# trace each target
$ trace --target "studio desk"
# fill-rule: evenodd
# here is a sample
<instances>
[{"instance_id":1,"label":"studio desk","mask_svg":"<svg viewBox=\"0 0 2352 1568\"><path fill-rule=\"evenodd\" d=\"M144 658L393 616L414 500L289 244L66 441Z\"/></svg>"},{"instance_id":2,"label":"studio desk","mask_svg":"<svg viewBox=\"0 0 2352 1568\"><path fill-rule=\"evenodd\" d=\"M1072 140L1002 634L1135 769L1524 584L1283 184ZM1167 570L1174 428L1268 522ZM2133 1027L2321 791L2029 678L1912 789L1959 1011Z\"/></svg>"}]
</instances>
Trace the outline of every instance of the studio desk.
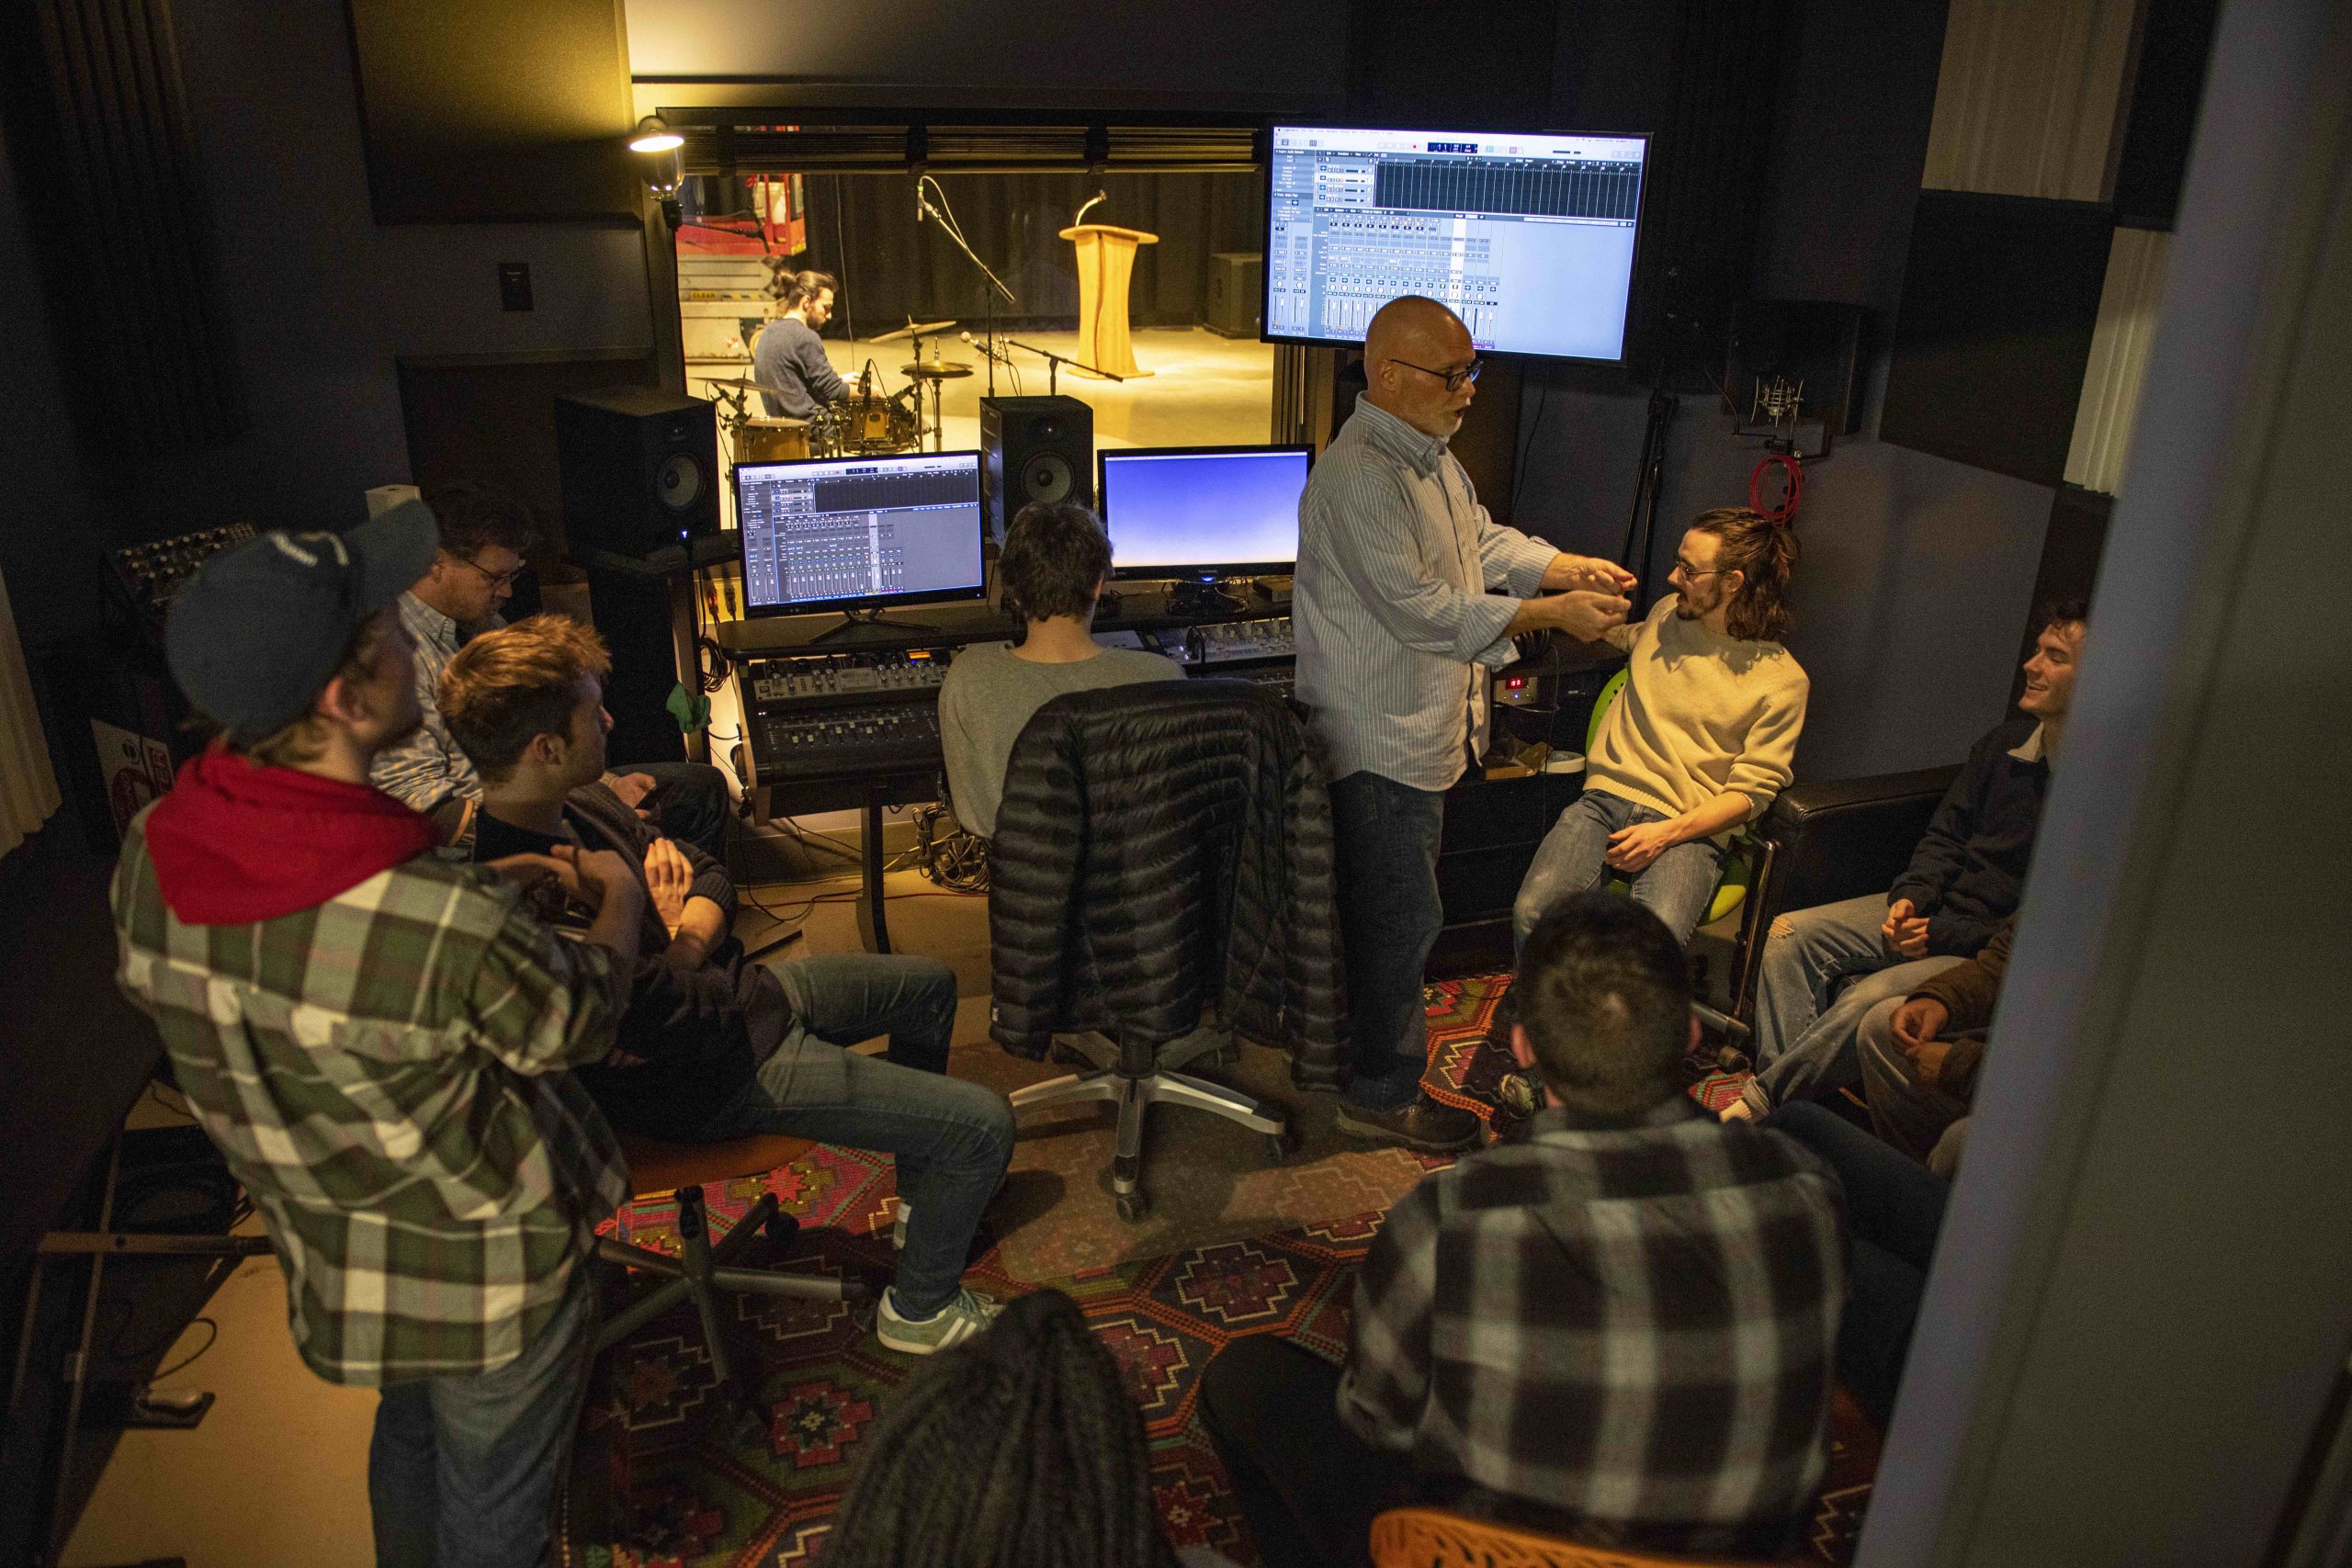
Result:
<instances>
[{"instance_id":1,"label":"studio desk","mask_svg":"<svg viewBox=\"0 0 2352 1568\"><path fill-rule=\"evenodd\" d=\"M944 764L936 694L956 654L967 646L1006 641L1010 626L1001 612L980 603L900 606L887 622L850 626L833 614L722 622L713 631L729 659L744 732L736 768L749 791L753 821L848 808L862 812L862 886L856 908L861 935L870 952L890 951L883 887L885 808L940 799ZM1441 882L1450 925L1505 914L1536 842L1580 787L1577 774L1547 773L1490 779L1475 771L1449 794ZM1126 592L1096 615L1097 641L1163 654L1195 677L1244 678L1291 696L1295 649L1287 607L1246 596L1232 609L1178 615L1154 585ZM1580 750L1586 715L1614 656L1563 642L1498 673L1495 686L1498 734Z\"/></svg>"}]
</instances>

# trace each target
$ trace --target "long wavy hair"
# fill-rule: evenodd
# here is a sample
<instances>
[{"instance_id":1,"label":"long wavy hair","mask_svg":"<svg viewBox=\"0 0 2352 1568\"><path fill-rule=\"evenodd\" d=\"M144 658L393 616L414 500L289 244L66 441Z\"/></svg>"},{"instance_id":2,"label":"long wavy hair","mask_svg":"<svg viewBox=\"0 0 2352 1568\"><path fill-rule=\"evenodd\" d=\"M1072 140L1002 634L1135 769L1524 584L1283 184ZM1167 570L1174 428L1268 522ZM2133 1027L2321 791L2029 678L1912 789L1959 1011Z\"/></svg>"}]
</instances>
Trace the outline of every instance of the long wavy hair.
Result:
<instances>
[{"instance_id":1,"label":"long wavy hair","mask_svg":"<svg viewBox=\"0 0 2352 1568\"><path fill-rule=\"evenodd\" d=\"M1046 1289L1012 1301L985 1335L932 1359L899 1393L872 1435L820 1555L824 1568L1174 1568L1174 1559L1156 1520L1145 1427L1117 1364L1066 1294Z\"/></svg>"},{"instance_id":2,"label":"long wavy hair","mask_svg":"<svg viewBox=\"0 0 2352 1568\"><path fill-rule=\"evenodd\" d=\"M1793 626L1793 615L1786 602L1786 592L1799 556L1793 530L1746 507L1725 507L1702 513L1690 525L1690 531L1707 533L1720 539L1717 570L1741 572L1744 580L1726 614L1726 632L1730 637L1746 640L1784 641Z\"/></svg>"}]
</instances>

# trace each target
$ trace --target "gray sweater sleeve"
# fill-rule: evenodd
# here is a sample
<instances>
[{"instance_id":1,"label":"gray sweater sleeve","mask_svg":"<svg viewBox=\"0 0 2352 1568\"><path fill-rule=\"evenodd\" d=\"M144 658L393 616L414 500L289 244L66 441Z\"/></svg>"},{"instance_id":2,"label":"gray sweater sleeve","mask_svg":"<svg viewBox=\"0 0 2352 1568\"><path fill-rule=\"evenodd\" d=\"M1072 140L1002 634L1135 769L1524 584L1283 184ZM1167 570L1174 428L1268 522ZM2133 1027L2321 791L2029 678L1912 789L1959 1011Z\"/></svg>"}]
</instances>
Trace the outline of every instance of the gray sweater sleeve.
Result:
<instances>
[{"instance_id":1,"label":"gray sweater sleeve","mask_svg":"<svg viewBox=\"0 0 2352 1568\"><path fill-rule=\"evenodd\" d=\"M798 336L797 357L804 381L811 396L820 404L841 400L848 393L846 384L831 367L820 338L811 331Z\"/></svg>"}]
</instances>

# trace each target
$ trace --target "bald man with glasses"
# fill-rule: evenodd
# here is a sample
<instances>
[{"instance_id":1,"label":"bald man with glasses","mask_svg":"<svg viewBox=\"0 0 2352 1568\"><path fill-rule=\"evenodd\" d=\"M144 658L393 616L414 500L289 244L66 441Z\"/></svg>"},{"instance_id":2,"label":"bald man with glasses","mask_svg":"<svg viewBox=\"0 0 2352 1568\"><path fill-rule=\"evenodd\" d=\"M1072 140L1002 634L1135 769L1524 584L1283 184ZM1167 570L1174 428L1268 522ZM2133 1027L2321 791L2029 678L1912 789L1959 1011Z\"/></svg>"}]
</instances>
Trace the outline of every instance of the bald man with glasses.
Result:
<instances>
[{"instance_id":1,"label":"bald man with glasses","mask_svg":"<svg viewBox=\"0 0 2352 1568\"><path fill-rule=\"evenodd\" d=\"M1367 389L1317 465L1300 504L1301 535L1294 607L1299 698L1307 705L1330 772L1354 1066L1337 1124L1351 1137L1440 1153L1467 1145L1478 1134L1475 1116L1431 1101L1420 1089L1427 1046L1420 987L1428 954L1443 921L1436 878L1444 794L1483 747L1489 715L1486 671L1512 660L1516 635L1551 628L1590 642L1624 623L1634 576L1611 563L1566 553L1493 521L1448 446L1473 399L1480 367L1467 326L1440 301L1408 295L1388 302L1371 321L1364 349Z\"/></svg>"}]
</instances>

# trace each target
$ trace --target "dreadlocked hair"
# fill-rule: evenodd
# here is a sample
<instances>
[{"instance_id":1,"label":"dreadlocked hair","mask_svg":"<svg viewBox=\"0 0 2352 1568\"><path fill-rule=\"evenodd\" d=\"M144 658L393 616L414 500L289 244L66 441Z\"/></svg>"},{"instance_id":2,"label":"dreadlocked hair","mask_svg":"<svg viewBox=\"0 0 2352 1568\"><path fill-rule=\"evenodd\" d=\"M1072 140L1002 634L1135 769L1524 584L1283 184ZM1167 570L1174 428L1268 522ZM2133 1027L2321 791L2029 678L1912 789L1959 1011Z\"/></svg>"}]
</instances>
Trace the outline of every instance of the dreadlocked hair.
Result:
<instances>
[{"instance_id":1,"label":"dreadlocked hair","mask_svg":"<svg viewBox=\"0 0 2352 1568\"><path fill-rule=\"evenodd\" d=\"M901 1391L872 1434L822 1551L825 1568L1173 1568L1174 1559L1157 1524L1143 1422L1116 1361L1089 1330L1077 1304L1060 1292L1046 1289L1012 1302L984 1336L932 1359Z\"/></svg>"},{"instance_id":2,"label":"dreadlocked hair","mask_svg":"<svg viewBox=\"0 0 2352 1568\"><path fill-rule=\"evenodd\" d=\"M1748 508L1726 507L1703 512L1689 525L1691 531L1712 534L1721 541L1715 570L1742 572L1743 581L1726 614L1726 635L1741 640L1784 641L1793 626L1793 616L1786 602L1787 588L1797 561L1797 545L1793 529Z\"/></svg>"}]
</instances>

